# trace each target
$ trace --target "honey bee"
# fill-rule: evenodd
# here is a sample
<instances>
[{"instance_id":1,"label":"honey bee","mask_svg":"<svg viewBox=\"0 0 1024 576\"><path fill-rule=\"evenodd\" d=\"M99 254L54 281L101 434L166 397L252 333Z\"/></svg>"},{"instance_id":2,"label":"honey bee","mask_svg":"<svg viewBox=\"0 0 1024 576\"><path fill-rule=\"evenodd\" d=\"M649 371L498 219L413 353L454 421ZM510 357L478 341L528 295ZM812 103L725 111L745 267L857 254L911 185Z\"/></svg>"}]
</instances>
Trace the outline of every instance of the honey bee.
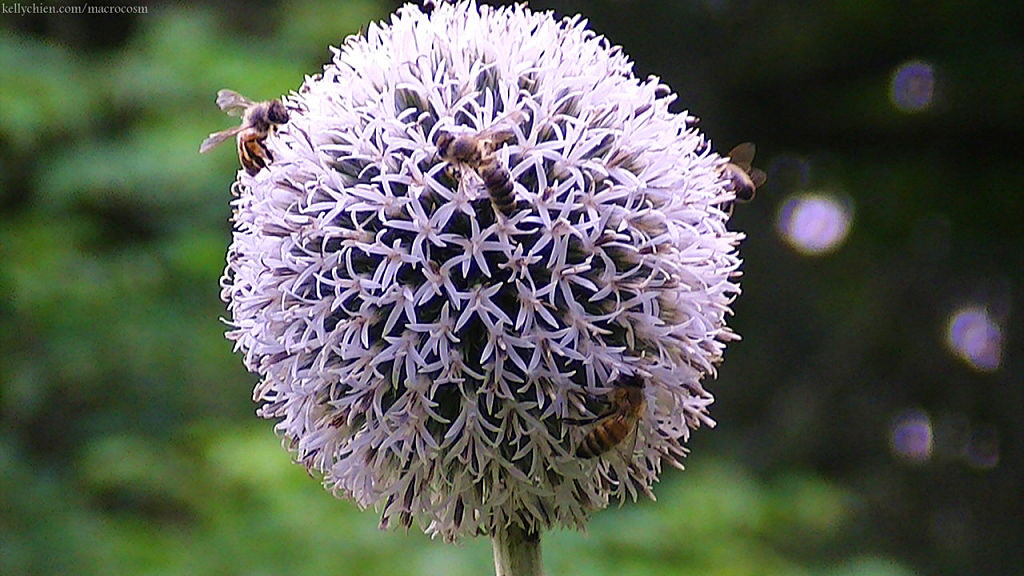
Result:
<instances>
[{"instance_id":1,"label":"honey bee","mask_svg":"<svg viewBox=\"0 0 1024 576\"><path fill-rule=\"evenodd\" d=\"M289 118L288 110L280 100L274 100L262 102L253 102L233 90L223 89L218 92L216 102L219 107L230 115L242 115L241 125L223 131L212 133L201 144L200 153L204 153L231 137L236 136L238 154L241 165L250 175L254 176L274 159L266 146L265 140L275 126L288 122Z\"/></svg>"},{"instance_id":2,"label":"honey bee","mask_svg":"<svg viewBox=\"0 0 1024 576\"><path fill-rule=\"evenodd\" d=\"M645 406L645 400L643 392L643 381L639 375L622 376L611 393L610 406L608 413L594 420L594 428L587 433L580 442L575 452L577 458L590 459L601 455L623 442L630 434L635 433L639 420Z\"/></svg>"},{"instance_id":3,"label":"honey bee","mask_svg":"<svg viewBox=\"0 0 1024 576\"><path fill-rule=\"evenodd\" d=\"M516 201L511 173L498 159L495 152L501 145L515 138L515 132L507 126L499 125L475 134L453 134L449 132L441 132L437 138L437 149L442 159L454 164L462 165L474 171L484 183L495 211L507 217L513 216Z\"/></svg>"},{"instance_id":4,"label":"honey bee","mask_svg":"<svg viewBox=\"0 0 1024 576\"><path fill-rule=\"evenodd\" d=\"M729 186L734 191L737 202L748 202L754 199L756 189L766 182L766 172L751 166L756 150L755 145L749 141L738 145L729 152L729 162L723 167L723 173L729 181ZM728 203L726 209L731 213L732 203Z\"/></svg>"}]
</instances>

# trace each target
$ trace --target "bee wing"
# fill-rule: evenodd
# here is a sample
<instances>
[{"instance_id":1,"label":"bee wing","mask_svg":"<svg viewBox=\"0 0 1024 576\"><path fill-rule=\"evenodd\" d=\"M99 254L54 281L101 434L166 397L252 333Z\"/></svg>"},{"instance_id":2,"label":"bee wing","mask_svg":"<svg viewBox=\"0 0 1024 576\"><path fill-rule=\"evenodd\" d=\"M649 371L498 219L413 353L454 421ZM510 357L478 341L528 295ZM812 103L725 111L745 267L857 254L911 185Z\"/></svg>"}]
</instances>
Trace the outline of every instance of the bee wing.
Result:
<instances>
[{"instance_id":1,"label":"bee wing","mask_svg":"<svg viewBox=\"0 0 1024 576\"><path fill-rule=\"evenodd\" d=\"M728 155L732 163L738 166L748 173L751 171L751 166L756 150L755 144L749 142L745 142L736 146L730 151Z\"/></svg>"},{"instance_id":2,"label":"bee wing","mask_svg":"<svg viewBox=\"0 0 1024 576\"><path fill-rule=\"evenodd\" d=\"M211 133L202 143L199 150L200 153L205 153L217 145L237 135L242 130L243 126L237 126L219 132Z\"/></svg>"},{"instance_id":3,"label":"bee wing","mask_svg":"<svg viewBox=\"0 0 1024 576\"><path fill-rule=\"evenodd\" d=\"M591 394L588 391L587 396L590 400L587 401L600 402L600 406L596 407L595 414L589 417L575 418L564 417L562 421L570 425L579 426L584 426L603 422L615 416L618 412L614 403L600 398Z\"/></svg>"},{"instance_id":4,"label":"bee wing","mask_svg":"<svg viewBox=\"0 0 1024 576\"><path fill-rule=\"evenodd\" d=\"M486 140L493 149L506 142L516 139L516 133L512 125L518 125L527 121L528 117L522 110L514 109L499 117L490 127L478 133L477 137L482 140Z\"/></svg>"},{"instance_id":5,"label":"bee wing","mask_svg":"<svg viewBox=\"0 0 1024 576\"><path fill-rule=\"evenodd\" d=\"M253 102L240 94L229 89L222 89L218 91L216 102L219 108L232 115L239 115L247 108L251 106Z\"/></svg>"},{"instance_id":6,"label":"bee wing","mask_svg":"<svg viewBox=\"0 0 1024 576\"><path fill-rule=\"evenodd\" d=\"M502 115L496 122L497 125L508 124L521 124L527 121L529 118L528 114L522 110L518 109L513 109Z\"/></svg>"},{"instance_id":7,"label":"bee wing","mask_svg":"<svg viewBox=\"0 0 1024 576\"><path fill-rule=\"evenodd\" d=\"M612 413L586 418L563 418L561 422L574 426L585 426L597 423L600 421L604 420L613 415Z\"/></svg>"},{"instance_id":8,"label":"bee wing","mask_svg":"<svg viewBox=\"0 0 1024 576\"><path fill-rule=\"evenodd\" d=\"M626 438L631 439L627 442L625 437L621 443L616 445L615 449L624 462L631 462L639 444L640 433L638 424L634 423L631 427L629 434Z\"/></svg>"},{"instance_id":9,"label":"bee wing","mask_svg":"<svg viewBox=\"0 0 1024 576\"><path fill-rule=\"evenodd\" d=\"M516 133L512 128L503 126L494 126L482 132L478 135L479 139L486 142L486 145L492 150L499 148L503 143L516 140Z\"/></svg>"}]
</instances>

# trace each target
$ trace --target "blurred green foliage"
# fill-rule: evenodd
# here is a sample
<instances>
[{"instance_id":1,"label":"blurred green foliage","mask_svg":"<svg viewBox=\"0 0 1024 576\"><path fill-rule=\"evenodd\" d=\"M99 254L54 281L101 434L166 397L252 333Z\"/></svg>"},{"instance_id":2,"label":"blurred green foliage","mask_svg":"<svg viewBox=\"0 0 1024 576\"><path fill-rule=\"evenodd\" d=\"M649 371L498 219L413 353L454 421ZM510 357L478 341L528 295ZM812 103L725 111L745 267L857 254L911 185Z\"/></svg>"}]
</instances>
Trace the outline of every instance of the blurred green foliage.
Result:
<instances>
[{"instance_id":1,"label":"blurred green foliage","mask_svg":"<svg viewBox=\"0 0 1024 576\"><path fill-rule=\"evenodd\" d=\"M1020 335L1013 321L1024 271L1020 185L1024 172L1015 155L1024 129L1024 73L1020 5L846 3L808 6L798 3L578 1L532 3L565 15L580 11L636 60L637 74L659 73L717 143L756 139L771 180L754 204L737 208L736 226L747 232L744 291L734 323L746 340L731 347L716 390L719 430L697 432L687 473L666 472L655 502L632 504L598 514L585 535L559 531L543 538L548 574L878 575L1020 573L1024 419ZM267 423L255 421L250 400L253 382L224 338L218 281L229 236L229 187L238 163L229 145L201 158L196 152L204 136L231 124L212 103L219 87L267 98L294 89L329 58L328 46L396 7L366 0L254 5L236 3L192 9L161 3L136 16L4 15L0 24L0 515L0 574L486 574L492 569L486 539L451 547L414 533L378 532L376 514L334 499L287 458ZM856 223L845 247L814 260L788 250L773 226L787 194L830 189L853 199ZM951 355L943 338L948 315L964 301L988 305L1003 322L1003 365L992 374L973 371ZM928 57L941 73L935 107L913 116L894 110L887 96L892 70L906 59ZM888 436L893 415L909 408L927 409L936 423L934 457L910 464L892 455ZM968 466L955 432L979 423L997 431L996 466Z\"/></svg>"}]
</instances>

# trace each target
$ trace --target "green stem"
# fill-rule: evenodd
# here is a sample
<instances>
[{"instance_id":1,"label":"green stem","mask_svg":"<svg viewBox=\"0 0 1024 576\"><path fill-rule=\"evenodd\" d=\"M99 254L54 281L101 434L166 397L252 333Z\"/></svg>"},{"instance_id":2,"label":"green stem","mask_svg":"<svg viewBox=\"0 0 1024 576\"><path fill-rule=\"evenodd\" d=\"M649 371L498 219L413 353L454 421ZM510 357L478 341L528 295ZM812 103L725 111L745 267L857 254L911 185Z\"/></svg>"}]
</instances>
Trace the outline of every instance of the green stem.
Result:
<instances>
[{"instance_id":1,"label":"green stem","mask_svg":"<svg viewBox=\"0 0 1024 576\"><path fill-rule=\"evenodd\" d=\"M540 537L538 532L528 532L515 524L496 531L491 535L495 566L496 576L542 576L540 553Z\"/></svg>"}]
</instances>

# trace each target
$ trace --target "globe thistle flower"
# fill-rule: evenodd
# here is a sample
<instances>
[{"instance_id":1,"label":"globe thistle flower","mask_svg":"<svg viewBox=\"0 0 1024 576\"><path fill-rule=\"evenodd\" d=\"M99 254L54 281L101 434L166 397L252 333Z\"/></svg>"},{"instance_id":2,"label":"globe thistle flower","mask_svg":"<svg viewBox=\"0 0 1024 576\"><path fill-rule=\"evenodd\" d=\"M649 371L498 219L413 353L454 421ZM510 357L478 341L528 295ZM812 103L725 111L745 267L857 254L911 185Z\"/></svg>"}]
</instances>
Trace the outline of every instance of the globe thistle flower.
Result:
<instances>
[{"instance_id":1,"label":"globe thistle flower","mask_svg":"<svg viewBox=\"0 0 1024 576\"><path fill-rule=\"evenodd\" d=\"M334 493L382 511L381 527L418 523L428 533L451 539L513 527L531 534L552 526L583 526L591 512L651 491L664 463L680 467L690 430L713 423L706 410L713 400L701 380L714 375L726 342L738 338L725 324L738 288L740 234L728 230L724 209L735 198L722 172L725 162L694 127L695 117L668 109L676 97L656 78L636 79L629 59L577 17L562 20L523 7L495 8L464 2L439 5L428 14L411 4L333 50L333 60L284 99L290 119L264 142L274 161L254 175L241 170L233 189L233 235L221 288L231 316L228 336L260 379L253 397L296 458ZM485 170L508 179L511 206L500 210ZM478 156L455 156L446 145L462 135ZM579 448L596 441L597 451Z\"/></svg>"}]
</instances>

